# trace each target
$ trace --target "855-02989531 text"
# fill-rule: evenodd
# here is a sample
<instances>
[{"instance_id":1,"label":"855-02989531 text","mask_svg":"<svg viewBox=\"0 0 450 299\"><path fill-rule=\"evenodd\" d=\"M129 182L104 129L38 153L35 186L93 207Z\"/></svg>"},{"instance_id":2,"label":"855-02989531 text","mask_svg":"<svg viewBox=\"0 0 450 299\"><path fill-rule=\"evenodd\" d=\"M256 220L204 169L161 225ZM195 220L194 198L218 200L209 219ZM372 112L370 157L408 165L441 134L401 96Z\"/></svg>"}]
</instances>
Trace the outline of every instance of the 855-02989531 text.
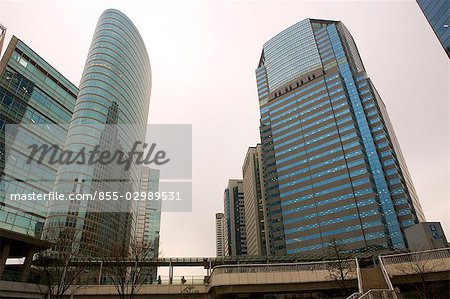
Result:
<instances>
[{"instance_id":1,"label":"855-02989531 text","mask_svg":"<svg viewBox=\"0 0 450 299\"><path fill-rule=\"evenodd\" d=\"M160 192L125 192L124 194L120 194L120 192L102 191L96 191L92 193L74 193L66 194L57 192L41 193L22 193L10 194L9 198L13 201L53 201L76 200L88 200L86 201L95 200L105 201L126 200L143 201L147 200L152 201L181 201L182 199L179 192L172 192L168 191Z\"/></svg>"}]
</instances>

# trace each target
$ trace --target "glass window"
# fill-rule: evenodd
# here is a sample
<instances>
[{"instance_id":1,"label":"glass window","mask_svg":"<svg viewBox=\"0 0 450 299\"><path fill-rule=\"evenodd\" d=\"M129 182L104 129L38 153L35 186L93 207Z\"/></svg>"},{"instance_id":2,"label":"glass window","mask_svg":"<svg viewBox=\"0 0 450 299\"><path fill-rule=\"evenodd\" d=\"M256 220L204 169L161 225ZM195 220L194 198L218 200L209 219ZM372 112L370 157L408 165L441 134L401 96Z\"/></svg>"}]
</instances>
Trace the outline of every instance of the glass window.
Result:
<instances>
[{"instance_id":1,"label":"glass window","mask_svg":"<svg viewBox=\"0 0 450 299\"><path fill-rule=\"evenodd\" d=\"M24 67L26 68L28 65L28 61L26 60L22 57L20 57L18 62Z\"/></svg>"}]
</instances>

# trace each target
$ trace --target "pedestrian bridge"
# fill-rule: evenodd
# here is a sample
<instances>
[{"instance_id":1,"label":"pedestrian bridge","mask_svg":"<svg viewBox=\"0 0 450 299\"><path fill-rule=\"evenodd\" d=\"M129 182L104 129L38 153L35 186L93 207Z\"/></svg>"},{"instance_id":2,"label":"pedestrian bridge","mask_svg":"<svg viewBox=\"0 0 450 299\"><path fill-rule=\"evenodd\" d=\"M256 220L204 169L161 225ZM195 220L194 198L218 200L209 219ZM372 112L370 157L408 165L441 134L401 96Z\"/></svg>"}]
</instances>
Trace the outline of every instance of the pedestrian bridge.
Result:
<instances>
[{"instance_id":1,"label":"pedestrian bridge","mask_svg":"<svg viewBox=\"0 0 450 299\"><path fill-rule=\"evenodd\" d=\"M323 261L319 262L295 263L265 264L248 264L216 266L208 277L186 277L186 282L181 284L181 278L177 277L172 278L172 283L166 279L162 279L159 285L156 281L152 284L144 284L140 289L137 297L144 297L150 295L165 298L178 298L182 294L186 296L196 294L196 298L218 298L241 294L258 294L274 292L280 293L317 292L329 291L340 287L334 280L334 273L336 265L334 261ZM76 291L74 298L115 298L117 291L113 285L88 285ZM357 259L340 261L342 267L349 270L345 278L349 282L348 286L357 289ZM28 285L11 282L1 282L2 291L9 290L8 295L12 294L14 289L18 290L21 286L22 293L27 292L27 297L36 292L36 285Z\"/></svg>"},{"instance_id":2,"label":"pedestrian bridge","mask_svg":"<svg viewBox=\"0 0 450 299\"><path fill-rule=\"evenodd\" d=\"M304 263L282 264L264 265L264 264L219 266L215 267L212 272L209 282L210 287L234 285L255 285L278 284L284 284L307 283L333 281L336 273L336 262L332 261L327 261L323 262L312 262ZM341 261L341 267L347 271L345 279L350 280L357 280L357 259Z\"/></svg>"},{"instance_id":3,"label":"pedestrian bridge","mask_svg":"<svg viewBox=\"0 0 450 299\"><path fill-rule=\"evenodd\" d=\"M376 265L368 265L367 260L363 262L357 258L338 261L325 261L294 263L253 264L220 265L213 268L209 276L203 277L186 277L186 281L183 285L180 278L162 279L160 283L146 284L141 287L136 298L145 298L150 295L154 298L229 298L239 294L257 298L263 294L310 294L310 297L317 297L329 294L336 294L344 282L346 288L356 291L351 297L352 299L383 298L397 298L395 291L397 282L404 283L399 280L406 279L412 283L425 276L436 281L444 281L448 285L450 270L450 248L420 252L379 256ZM0 281L0 298L41 298L37 285L8 281ZM73 298L117 298L116 288L111 285L88 285L80 288L73 294ZM335 277L339 268L345 269L345 275L341 281Z\"/></svg>"},{"instance_id":4,"label":"pedestrian bridge","mask_svg":"<svg viewBox=\"0 0 450 299\"><path fill-rule=\"evenodd\" d=\"M448 248L438 250L432 250L412 253L408 253L389 255L381 256L380 258L387 272L391 278L399 276L420 274L427 273L433 273L449 271L450 269L450 249Z\"/></svg>"}]
</instances>

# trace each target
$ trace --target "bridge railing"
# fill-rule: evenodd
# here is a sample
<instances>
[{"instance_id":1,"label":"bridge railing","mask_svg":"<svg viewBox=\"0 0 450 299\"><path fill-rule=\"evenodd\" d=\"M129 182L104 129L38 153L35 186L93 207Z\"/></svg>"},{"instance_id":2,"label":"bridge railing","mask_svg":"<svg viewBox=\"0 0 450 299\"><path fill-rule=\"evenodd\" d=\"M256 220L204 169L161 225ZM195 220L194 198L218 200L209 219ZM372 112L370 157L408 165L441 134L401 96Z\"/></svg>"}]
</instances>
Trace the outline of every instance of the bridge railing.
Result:
<instances>
[{"instance_id":1,"label":"bridge railing","mask_svg":"<svg viewBox=\"0 0 450 299\"><path fill-rule=\"evenodd\" d=\"M386 289L372 289L361 295L358 299L397 299L397 296L394 290Z\"/></svg>"},{"instance_id":2,"label":"bridge railing","mask_svg":"<svg viewBox=\"0 0 450 299\"><path fill-rule=\"evenodd\" d=\"M358 292L356 292L354 293L345 299L359 299L362 295L362 293Z\"/></svg>"},{"instance_id":3,"label":"bridge railing","mask_svg":"<svg viewBox=\"0 0 450 299\"><path fill-rule=\"evenodd\" d=\"M380 257L384 265L398 264L405 263L409 263L419 261L423 261L439 259L445 259L450 258L450 248L443 248L441 249L429 250L417 252L405 253L401 254L385 255Z\"/></svg>"},{"instance_id":4,"label":"bridge railing","mask_svg":"<svg viewBox=\"0 0 450 299\"><path fill-rule=\"evenodd\" d=\"M295 263L265 264L255 264L233 265L223 265L214 267L211 276L216 274L233 273L248 273L271 272L287 272L312 271L327 270L335 269L337 261L321 261L319 262ZM346 268L357 268L356 262L353 258L349 260L340 261L341 267Z\"/></svg>"},{"instance_id":5,"label":"bridge railing","mask_svg":"<svg viewBox=\"0 0 450 299\"><path fill-rule=\"evenodd\" d=\"M160 285L201 285L205 284L205 276L200 276L196 275L198 276L175 276L171 279L167 276L162 276ZM154 284L152 285L158 284L158 281L151 281L151 282L147 280L147 281L144 282L144 285Z\"/></svg>"},{"instance_id":6,"label":"bridge railing","mask_svg":"<svg viewBox=\"0 0 450 299\"><path fill-rule=\"evenodd\" d=\"M450 248L444 248L442 249L430 250L418 252L407 253L384 256L379 257L381 267L384 271L385 276L390 277L420 274L420 275L428 273L450 271Z\"/></svg>"},{"instance_id":7,"label":"bridge railing","mask_svg":"<svg viewBox=\"0 0 450 299\"><path fill-rule=\"evenodd\" d=\"M172 278L169 276L159 276L155 277L149 276L143 277L139 284L146 285L202 285L207 284L207 277L199 275L188 275L184 276L173 276ZM79 278L76 284L83 285L114 285L113 281L109 277L105 276L99 278L98 275L85 275Z\"/></svg>"}]
</instances>

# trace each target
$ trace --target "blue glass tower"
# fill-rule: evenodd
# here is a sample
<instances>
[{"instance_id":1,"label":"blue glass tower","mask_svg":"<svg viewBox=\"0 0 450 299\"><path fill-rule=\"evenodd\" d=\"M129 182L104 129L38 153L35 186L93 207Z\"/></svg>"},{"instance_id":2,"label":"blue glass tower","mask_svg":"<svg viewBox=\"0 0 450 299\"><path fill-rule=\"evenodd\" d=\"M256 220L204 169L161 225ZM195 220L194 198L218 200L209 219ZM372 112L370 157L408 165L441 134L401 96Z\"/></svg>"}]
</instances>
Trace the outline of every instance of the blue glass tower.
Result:
<instances>
[{"instance_id":1,"label":"blue glass tower","mask_svg":"<svg viewBox=\"0 0 450 299\"><path fill-rule=\"evenodd\" d=\"M439 40L450 59L450 2L447 0L416 0L419 6L423 12L429 23Z\"/></svg>"},{"instance_id":2,"label":"blue glass tower","mask_svg":"<svg viewBox=\"0 0 450 299\"><path fill-rule=\"evenodd\" d=\"M425 219L383 102L367 74L353 38L342 22L306 19L281 32L265 43L256 73L261 119L260 129L265 170L265 184L273 254L290 254L320 250L324 252L332 240L339 240L350 250L357 251L370 249L403 249L407 247L404 236L404 229Z\"/></svg>"}]
</instances>

